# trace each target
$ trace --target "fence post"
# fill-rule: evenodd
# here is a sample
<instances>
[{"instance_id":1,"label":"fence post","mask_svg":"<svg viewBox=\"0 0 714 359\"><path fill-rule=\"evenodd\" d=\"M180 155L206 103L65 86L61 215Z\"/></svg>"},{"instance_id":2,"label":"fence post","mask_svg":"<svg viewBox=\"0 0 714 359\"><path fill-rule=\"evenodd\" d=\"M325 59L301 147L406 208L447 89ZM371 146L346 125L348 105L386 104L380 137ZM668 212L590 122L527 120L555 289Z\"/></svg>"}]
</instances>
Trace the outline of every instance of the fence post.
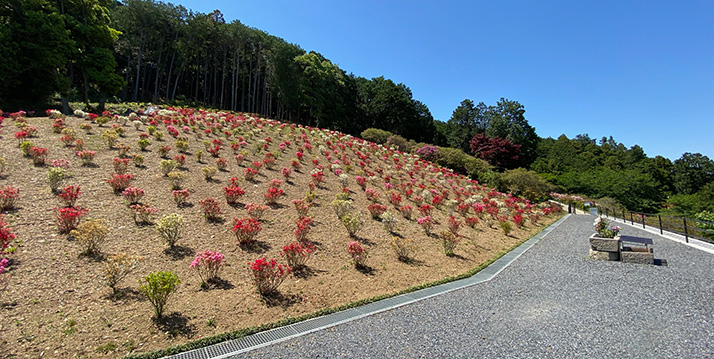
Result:
<instances>
[{"instance_id":1,"label":"fence post","mask_svg":"<svg viewBox=\"0 0 714 359\"><path fill-rule=\"evenodd\" d=\"M622 218L623 216L623 223L626 223L626 219L625 210L624 208L623 210L622 214L623 212Z\"/></svg>"},{"instance_id":2,"label":"fence post","mask_svg":"<svg viewBox=\"0 0 714 359\"><path fill-rule=\"evenodd\" d=\"M663 235L662 222L661 216L659 213L658 216L659 224L660 234Z\"/></svg>"},{"instance_id":3,"label":"fence post","mask_svg":"<svg viewBox=\"0 0 714 359\"><path fill-rule=\"evenodd\" d=\"M633 226L634 224L633 213L631 212L630 211L631 223Z\"/></svg>"},{"instance_id":4,"label":"fence post","mask_svg":"<svg viewBox=\"0 0 714 359\"><path fill-rule=\"evenodd\" d=\"M645 216L647 215L643 214L642 215L642 221L643 229L645 229Z\"/></svg>"},{"instance_id":5,"label":"fence post","mask_svg":"<svg viewBox=\"0 0 714 359\"><path fill-rule=\"evenodd\" d=\"M685 239L686 243L689 243L688 237L688 233L687 226L686 218L683 218L684 228L685 235Z\"/></svg>"}]
</instances>

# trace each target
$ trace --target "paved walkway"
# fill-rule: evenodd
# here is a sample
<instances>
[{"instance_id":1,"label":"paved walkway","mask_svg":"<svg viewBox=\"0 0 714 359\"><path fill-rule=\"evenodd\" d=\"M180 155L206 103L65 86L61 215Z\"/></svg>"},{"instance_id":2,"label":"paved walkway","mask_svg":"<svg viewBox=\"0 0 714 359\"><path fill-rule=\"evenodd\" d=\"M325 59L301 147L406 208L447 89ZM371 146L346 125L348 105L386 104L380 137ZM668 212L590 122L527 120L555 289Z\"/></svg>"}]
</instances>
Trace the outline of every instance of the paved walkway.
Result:
<instances>
[{"instance_id":1,"label":"paved walkway","mask_svg":"<svg viewBox=\"0 0 714 359\"><path fill-rule=\"evenodd\" d=\"M325 329L235 355L220 355L220 358L423 358L443 357L472 358L570 358L584 356L594 358L714 358L714 255L629 226L623 228L623 234L653 238L655 258L666 260L667 266L656 266L594 261L587 258L589 245L587 239L592 232L593 215L571 216L491 280Z\"/></svg>"}]
</instances>

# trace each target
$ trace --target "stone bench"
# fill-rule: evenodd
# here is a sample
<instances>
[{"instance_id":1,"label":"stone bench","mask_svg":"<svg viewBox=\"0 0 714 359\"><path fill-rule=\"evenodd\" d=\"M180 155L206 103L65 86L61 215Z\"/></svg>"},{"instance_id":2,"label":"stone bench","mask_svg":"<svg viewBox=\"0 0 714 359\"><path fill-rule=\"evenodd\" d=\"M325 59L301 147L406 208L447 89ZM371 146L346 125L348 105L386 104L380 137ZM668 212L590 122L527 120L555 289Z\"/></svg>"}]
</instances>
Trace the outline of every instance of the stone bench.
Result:
<instances>
[{"instance_id":1,"label":"stone bench","mask_svg":"<svg viewBox=\"0 0 714 359\"><path fill-rule=\"evenodd\" d=\"M614 238L602 238L594 234L589 238L590 244L590 258L598 260L619 261L628 263L647 264L654 264L654 258L653 251L650 247L653 243L652 239L632 236L621 236Z\"/></svg>"}]
</instances>

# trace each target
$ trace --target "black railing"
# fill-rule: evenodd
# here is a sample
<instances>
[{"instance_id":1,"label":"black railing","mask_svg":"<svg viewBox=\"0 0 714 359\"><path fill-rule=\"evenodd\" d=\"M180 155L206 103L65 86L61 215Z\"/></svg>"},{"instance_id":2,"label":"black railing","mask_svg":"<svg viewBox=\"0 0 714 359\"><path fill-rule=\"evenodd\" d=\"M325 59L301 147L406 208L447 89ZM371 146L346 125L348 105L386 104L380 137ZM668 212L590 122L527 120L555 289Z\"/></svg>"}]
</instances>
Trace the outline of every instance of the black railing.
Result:
<instances>
[{"instance_id":1,"label":"black railing","mask_svg":"<svg viewBox=\"0 0 714 359\"><path fill-rule=\"evenodd\" d=\"M676 233L685 237L685 241L688 243L690 238L696 238L710 243L714 243L714 222L705 221L701 220L683 217L666 216L659 214L651 214L605 208L598 207L598 214L607 218L614 218L621 219L625 222L634 225L642 225L643 229L649 227L658 228L661 235L665 231Z\"/></svg>"}]
</instances>

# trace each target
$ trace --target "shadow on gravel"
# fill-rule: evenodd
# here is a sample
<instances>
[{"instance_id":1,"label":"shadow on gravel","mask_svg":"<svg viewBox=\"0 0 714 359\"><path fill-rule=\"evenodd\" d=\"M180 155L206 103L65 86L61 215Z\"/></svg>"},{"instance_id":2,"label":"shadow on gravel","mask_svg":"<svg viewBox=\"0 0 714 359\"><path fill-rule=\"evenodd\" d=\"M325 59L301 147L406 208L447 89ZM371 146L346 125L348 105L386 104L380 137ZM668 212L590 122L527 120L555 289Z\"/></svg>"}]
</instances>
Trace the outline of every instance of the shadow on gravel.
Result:
<instances>
[{"instance_id":1,"label":"shadow on gravel","mask_svg":"<svg viewBox=\"0 0 714 359\"><path fill-rule=\"evenodd\" d=\"M194 253L193 249L184 246L176 245L165 249L163 252L168 256L174 261L183 259L188 256L193 255Z\"/></svg>"},{"instance_id":2,"label":"shadow on gravel","mask_svg":"<svg viewBox=\"0 0 714 359\"><path fill-rule=\"evenodd\" d=\"M268 307L275 307L288 308L296 303L301 300L298 295L288 294L283 294L275 291L275 293L261 297Z\"/></svg>"},{"instance_id":3,"label":"shadow on gravel","mask_svg":"<svg viewBox=\"0 0 714 359\"><path fill-rule=\"evenodd\" d=\"M153 318L152 320L160 330L167 333L171 337L183 336L189 338L193 336L195 332L195 329L193 325L189 325L188 318L177 312L174 312L159 319Z\"/></svg>"},{"instance_id":4,"label":"shadow on gravel","mask_svg":"<svg viewBox=\"0 0 714 359\"><path fill-rule=\"evenodd\" d=\"M667 260L665 259L654 259L654 265L659 266L668 266Z\"/></svg>"}]
</instances>

